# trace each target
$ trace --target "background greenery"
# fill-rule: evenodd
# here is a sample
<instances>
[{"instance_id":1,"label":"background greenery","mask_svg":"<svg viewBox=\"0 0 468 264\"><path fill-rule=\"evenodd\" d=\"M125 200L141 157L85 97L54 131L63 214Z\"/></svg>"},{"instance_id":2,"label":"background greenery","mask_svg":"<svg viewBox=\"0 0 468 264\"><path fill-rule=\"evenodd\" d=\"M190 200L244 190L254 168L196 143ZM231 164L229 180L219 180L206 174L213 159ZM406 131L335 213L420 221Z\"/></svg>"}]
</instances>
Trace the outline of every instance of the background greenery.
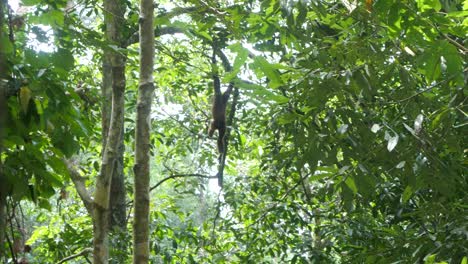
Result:
<instances>
[{"instance_id":1,"label":"background greenery","mask_svg":"<svg viewBox=\"0 0 468 264\"><path fill-rule=\"evenodd\" d=\"M152 117L152 186L167 177L174 176L151 191L151 263L467 263L468 242L467 115L467 62L468 2L459 0L373 1L240 0L236 1L185 0L181 1L157 1L156 94ZM91 189L99 169L101 156L100 91L102 50L114 49L127 55L127 73L124 170L128 195L128 230L112 234L112 264L131 261L132 175L136 96L138 81L138 47L131 38L138 28L137 1L124 1L127 6L125 32L130 44L125 50L103 40L103 9L100 1L80 0L71 5L65 1L23 0L28 9L21 14L11 11L5 16L9 22L1 31L14 30L14 42L8 41L6 33L0 41L8 66L8 111L1 156L4 185L9 187L7 214L8 220L5 264L26 257L30 263L54 263L92 245L92 223L71 182L63 158L75 158ZM218 40L234 70L223 74L223 83L234 81L240 93L229 143L224 186L221 193L207 177L216 174L217 158L215 141L205 135L210 116L211 74L211 48L207 43ZM10 247L18 236L32 247L32 251L14 254ZM87 254L83 254L72 263L86 263ZM15 18L22 19L22 25L11 24Z\"/></svg>"}]
</instances>

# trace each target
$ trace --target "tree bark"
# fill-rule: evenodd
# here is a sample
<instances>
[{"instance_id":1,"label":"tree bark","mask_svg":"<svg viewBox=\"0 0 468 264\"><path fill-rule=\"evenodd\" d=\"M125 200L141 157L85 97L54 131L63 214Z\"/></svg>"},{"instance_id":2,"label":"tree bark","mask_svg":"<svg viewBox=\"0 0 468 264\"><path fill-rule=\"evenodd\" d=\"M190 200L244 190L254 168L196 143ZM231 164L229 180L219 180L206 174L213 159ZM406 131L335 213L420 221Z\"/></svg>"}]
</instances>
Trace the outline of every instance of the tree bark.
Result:
<instances>
[{"instance_id":1,"label":"tree bark","mask_svg":"<svg viewBox=\"0 0 468 264\"><path fill-rule=\"evenodd\" d=\"M140 27L139 31L140 37L140 78L138 92L137 107L135 145L135 163L134 167L135 185L134 193L135 201L135 212L133 228L134 236L134 242L133 263L137 264L148 263L149 259L149 176L150 169L149 162L150 133L151 105L153 97L154 87L153 77L154 59L154 7L153 0L140 0Z\"/></svg>"},{"instance_id":2,"label":"tree bark","mask_svg":"<svg viewBox=\"0 0 468 264\"><path fill-rule=\"evenodd\" d=\"M111 111L108 132L104 143L105 145L102 161L101 170L96 182L96 188L94 198L94 213L93 217L94 239L94 245L93 254L94 264L108 263L109 255L109 244L108 240L109 224L109 209L110 191L114 170L117 167L119 148L122 137L123 130L125 78L116 80L116 76L120 77L124 76L125 68L125 57L113 50L109 55L112 70L112 98ZM119 23L123 19L125 8L118 0L106 0L104 3L104 8L106 24L106 37L109 43L116 42L121 34L118 29Z\"/></svg>"},{"instance_id":3,"label":"tree bark","mask_svg":"<svg viewBox=\"0 0 468 264\"><path fill-rule=\"evenodd\" d=\"M125 89L126 83L125 72L126 56L120 53L114 52L109 49L105 49L103 56L103 69L102 92L103 96L102 111L102 127L103 149L106 147L109 130L111 110L112 87L116 85L121 86ZM126 229L126 195L123 168L123 156L124 152L123 129L118 142L116 157L116 163L113 169L110 192L110 216L109 218L111 231L113 228ZM105 12L109 12L105 15L106 35L107 40L115 44L121 48L126 48L126 41L123 35L125 24L124 18L126 7L124 2L120 0L108 0L105 4ZM124 123L123 115L121 123Z\"/></svg>"},{"instance_id":4,"label":"tree bark","mask_svg":"<svg viewBox=\"0 0 468 264\"><path fill-rule=\"evenodd\" d=\"M3 142L4 133L3 129L6 124L6 115L8 111L6 101L6 83L5 81L7 69L6 64L6 54L4 53L5 49L2 44L7 38L6 34L4 34L4 18L6 7L6 1L0 0L0 184L1 182L0 189L0 262L2 262L5 255L4 249L6 224L6 198L7 190L6 181L5 177L3 173L3 162L2 158L3 148L2 142Z\"/></svg>"}]
</instances>

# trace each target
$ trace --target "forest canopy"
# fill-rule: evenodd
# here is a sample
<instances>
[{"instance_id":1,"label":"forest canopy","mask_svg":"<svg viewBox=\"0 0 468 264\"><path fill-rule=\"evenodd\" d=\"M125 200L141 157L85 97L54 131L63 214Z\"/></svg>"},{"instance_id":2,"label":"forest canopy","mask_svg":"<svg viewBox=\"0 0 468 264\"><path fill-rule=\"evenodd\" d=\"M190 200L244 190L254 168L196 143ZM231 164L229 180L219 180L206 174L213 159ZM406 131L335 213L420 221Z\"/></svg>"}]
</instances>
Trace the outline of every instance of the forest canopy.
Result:
<instances>
[{"instance_id":1,"label":"forest canopy","mask_svg":"<svg viewBox=\"0 0 468 264\"><path fill-rule=\"evenodd\" d=\"M54 263L458 263L468 264L468 144L468 104L466 96L468 77L468 1L456 0L339 0L159 0L0 0L0 263Z\"/></svg>"}]
</instances>

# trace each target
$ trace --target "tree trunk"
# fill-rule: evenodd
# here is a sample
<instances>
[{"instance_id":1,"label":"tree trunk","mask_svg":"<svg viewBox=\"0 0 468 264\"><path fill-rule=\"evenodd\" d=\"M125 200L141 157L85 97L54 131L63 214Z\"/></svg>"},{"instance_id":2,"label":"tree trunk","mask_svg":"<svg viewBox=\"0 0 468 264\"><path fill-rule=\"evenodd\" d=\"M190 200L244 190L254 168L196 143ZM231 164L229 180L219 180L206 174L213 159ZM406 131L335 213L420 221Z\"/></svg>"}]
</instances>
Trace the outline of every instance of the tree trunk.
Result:
<instances>
[{"instance_id":1,"label":"tree trunk","mask_svg":"<svg viewBox=\"0 0 468 264\"><path fill-rule=\"evenodd\" d=\"M125 72L125 57L113 51L106 55L103 63L110 63L112 75L112 103L107 138L102 142L105 146L102 161L101 171L96 182L96 188L94 198L94 213L93 217L94 223L94 250L93 252L94 264L108 263L109 249L108 241L109 223L109 206L111 183L113 178L113 174L118 165L120 145L122 141L124 114L124 102L125 78L121 79ZM117 42L121 33L118 29L124 16L125 6L120 4L119 0L106 0L104 3L104 8L106 24L106 37L109 43ZM107 82L103 85L109 85Z\"/></svg>"},{"instance_id":2,"label":"tree trunk","mask_svg":"<svg viewBox=\"0 0 468 264\"><path fill-rule=\"evenodd\" d=\"M126 86L125 73L126 56L113 52L109 49L105 49L103 56L103 66L102 93L103 97L102 108L102 138L103 150L106 147L109 130L111 110L112 86L117 85ZM124 152L123 133L123 129L119 139L116 157L117 157L116 164L112 173L111 187L110 192L110 215L109 219L110 229L118 228L124 230L126 227L126 195L123 168L123 156ZM117 0L106 1L105 7L108 13L105 17L106 31L106 37L110 42L114 42L121 48L125 48L125 40L123 36L125 22L124 18L126 6L123 1ZM114 67L118 68L114 72ZM111 63L114 59L115 64ZM125 122L122 118L121 123Z\"/></svg>"},{"instance_id":3,"label":"tree trunk","mask_svg":"<svg viewBox=\"0 0 468 264\"><path fill-rule=\"evenodd\" d=\"M154 59L154 28L153 24L154 16L154 7L153 0L140 0L140 7L140 79L138 91L137 107L135 145L135 163L134 167L135 183L134 197L135 211L133 228L134 236L134 242L133 263L137 264L148 263L149 259L149 176L149 170L150 124L151 105L153 97L154 87L153 77Z\"/></svg>"},{"instance_id":4,"label":"tree trunk","mask_svg":"<svg viewBox=\"0 0 468 264\"><path fill-rule=\"evenodd\" d=\"M6 50L3 46L4 41L6 41L8 37L4 33L4 18L6 7L4 0L0 0L0 184L1 182L0 189L0 262L2 262L5 255L4 249L6 224L6 179L4 179L3 168L3 162L2 158L3 148L2 142L3 142L4 133L3 129L6 124L6 115L8 111L6 101L6 83L4 80L6 76L7 69L6 64L6 56L4 52Z\"/></svg>"}]
</instances>

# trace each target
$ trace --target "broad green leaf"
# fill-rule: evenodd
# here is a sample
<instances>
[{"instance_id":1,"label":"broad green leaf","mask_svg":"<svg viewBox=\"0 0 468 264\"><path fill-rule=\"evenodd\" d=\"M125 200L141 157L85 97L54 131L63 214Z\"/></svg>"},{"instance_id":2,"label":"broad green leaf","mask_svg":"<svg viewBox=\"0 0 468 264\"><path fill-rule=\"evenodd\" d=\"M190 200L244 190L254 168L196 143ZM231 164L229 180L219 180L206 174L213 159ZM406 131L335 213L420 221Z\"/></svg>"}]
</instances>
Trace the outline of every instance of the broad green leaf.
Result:
<instances>
[{"instance_id":1,"label":"broad green leaf","mask_svg":"<svg viewBox=\"0 0 468 264\"><path fill-rule=\"evenodd\" d=\"M360 88L363 90L368 94L368 92L372 90L371 84L370 83L367 77L361 71L357 71L354 75L354 79L359 87Z\"/></svg>"},{"instance_id":2,"label":"broad green leaf","mask_svg":"<svg viewBox=\"0 0 468 264\"><path fill-rule=\"evenodd\" d=\"M20 88L19 98L21 106L23 113L27 113L30 100L31 100L31 91L27 86Z\"/></svg>"},{"instance_id":3,"label":"broad green leaf","mask_svg":"<svg viewBox=\"0 0 468 264\"><path fill-rule=\"evenodd\" d=\"M436 256L438 255L434 254L430 254L432 255L427 255L424 259L424 264L434 264L436 259Z\"/></svg>"},{"instance_id":4,"label":"broad green leaf","mask_svg":"<svg viewBox=\"0 0 468 264\"><path fill-rule=\"evenodd\" d=\"M42 14L38 16L34 16L29 19L31 23L35 24L39 24L46 25L53 27L62 27L64 24L64 12L59 10L52 10L50 11Z\"/></svg>"},{"instance_id":5,"label":"broad green leaf","mask_svg":"<svg viewBox=\"0 0 468 264\"><path fill-rule=\"evenodd\" d=\"M27 240L27 243L30 244L34 244L37 240L42 238L43 237L47 237L50 232L49 231L49 227L47 226L37 226L32 233L31 237Z\"/></svg>"},{"instance_id":6,"label":"broad green leaf","mask_svg":"<svg viewBox=\"0 0 468 264\"><path fill-rule=\"evenodd\" d=\"M0 48L4 54L9 54L13 52L13 45L9 39L9 38L3 35L0 35Z\"/></svg>"},{"instance_id":7,"label":"broad green leaf","mask_svg":"<svg viewBox=\"0 0 468 264\"><path fill-rule=\"evenodd\" d=\"M358 190L356 184L354 180L351 176L348 176L345 181L346 185L352 190L354 194L357 194Z\"/></svg>"},{"instance_id":8,"label":"broad green leaf","mask_svg":"<svg viewBox=\"0 0 468 264\"><path fill-rule=\"evenodd\" d=\"M279 72L278 69L268 62L264 57L260 56L255 56L253 66L260 69L265 75L269 80L269 86L272 88L276 88L284 84L282 80Z\"/></svg>"},{"instance_id":9,"label":"broad green leaf","mask_svg":"<svg viewBox=\"0 0 468 264\"><path fill-rule=\"evenodd\" d=\"M417 0L418 6L421 11L425 11L430 9L434 9L435 11L439 11L442 7L439 0Z\"/></svg>"},{"instance_id":10,"label":"broad green leaf","mask_svg":"<svg viewBox=\"0 0 468 264\"><path fill-rule=\"evenodd\" d=\"M463 61L456 47L444 40L439 42L442 57L445 59L445 63L448 76L450 79L459 77L458 78L461 86L464 82L463 77Z\"/></svg>"},{"instance_id":11,"label":"broad green leaf","mask_svg":"<svg viewBox=\"0 0 468 264\"><path fill-rule=\"evenodd\" d=\"M405 189L402 195L402 202L405 203L410 199L413 193L412 187L409 184Z\"/></svg>"},{"instance_id":12,"label":"broad green leaf","mask_svg":"<svg viewBox=\"0 0 468 264\"><path fill-rule=\"evenodd\" d=\"M49 22L52 27L58 26L61 27L64 25L64 12L60 10L53 10L49 12L48 17L50 22Z\"/></svg>"},{"instance_id":13,"label":"broad green leaf","mask_svg":"<svg viewBox=\"0 0 468 264\"><path fill-rule=\"evenodd\" d=\"M429 83L435 80L440 77L441 71L441 56L438 51L438 47L434 47L426 51L422 58L424 64L423 64L422 68L426 79Z\"/></svg>"},{"instance_id":14,"label":"broad green leaf","mask_svg":"<svg viewBox=\"0 0 468 264\"><path fill-rule=\"evenodd\" d=\"M40 0L21 0L21 4L25 6L31 6L39 4L42 1Z\"/></svg>"},{"instance_id":15,"label":"broad green leaf","mask_svg":"<svg viewBox=\"0 0 468 264\"><path fill-rule=\"evenodd\" d=\"M37 202L39 207L45 209L46 209L50 211L52 210L52 207L48 199L44 199L46 198L39 197L38 201Z\"/></svg>"},{"instance_id":16,"label":"broad green leaf","mask_svg":"<svg viewBox=\"0 0 468 264\"><path fill-rule=\"evenodd\" d=\"M446 108L445 109L441 109L443 110L435 116L431 123L431 128L434 129L438 127L442 119L446 117L450 112L450 109Z\"/></svg>"},{"instance_id":17,"label":"broad green leaf","mask_svg":"<svg viewBox=\"0 0 468 264\"><path fill-rule=\"evenodd\" d=\"M70 50L66 49L60 49L55 53L53 54L52 59L53 62L55 66L62 69L66 71L69 71L73 69L75 61L74 62L74 57Z\"/></svg>"},{"instance_id":18,"label":"broad green leaf","mask_svg":"<svg viewBox=\"0 0 468 264\"><path fill-rule=\"evenodd\" d=\"M237 81L235 85L240 88L243 89L250 91L254 95L260 96L255 98L259 99L275 101L275 102L281 104L286 103L290 100L288 98L281 95L275 94L264 87L260 85L245 82Z\"/></svg>"},{"instance_id":19,"label":"broad green leaf","mask_svg":"<svg viewBox=\"0 0 468 264\"><path fill-rule=\"evenodd\" d=\"M466 256L464 257L463 258L460 264L468 264L468 257Z\"/></svg>"},{"instance_id":20,"label":"broad green leaf","mask_svg":"<svg viewBox=\"0 0 468 264\"><path fill-rule=\"evenodd\" d=\"M401 7L398 3L393 5L392 6L389 11L387 18L388 25L393 29L393 30L398 31L401 29L401 23L400 25L401 20L400 9L401 11Z\"/></svg>"},{"instance_id":21,"label":"broad green leaf","mask_svg":"<svg viewBox=\"0 0 468 264\"><path fill-rule=\"evenodd\" d=\"M468 15L468 10L462 10L464 11L459 11L451 12L447 14L447 17L467 17ZM465 3L468 3L466 0Z\"/></svg>"},{"instance_id":22,"label":"broad green leaf","mask_svg":"<svg viewBox=\"0 0 468 264\"><path fill-rule=\"evenodd\" d=\"M284 114L278 118L278 124L283 125L284 125L292 123L298 119L298 116L296 114L292 113L286 113Z\"/></svg>"},{"instance_id":23,"label":"broad green leaf","mask_svg":"<svg viewBox=\"0 0 468 264\"><path fill-rule=\"evenodd\" d=\"M248 57L249 53L249 51L243 47L240 43L237 43L227 47L238 54L237 55L234 62L232 71L225 76L224 81L228 82L234 78L239 72L241 68L245 63Z\"/></svg>"}]
</instances>

